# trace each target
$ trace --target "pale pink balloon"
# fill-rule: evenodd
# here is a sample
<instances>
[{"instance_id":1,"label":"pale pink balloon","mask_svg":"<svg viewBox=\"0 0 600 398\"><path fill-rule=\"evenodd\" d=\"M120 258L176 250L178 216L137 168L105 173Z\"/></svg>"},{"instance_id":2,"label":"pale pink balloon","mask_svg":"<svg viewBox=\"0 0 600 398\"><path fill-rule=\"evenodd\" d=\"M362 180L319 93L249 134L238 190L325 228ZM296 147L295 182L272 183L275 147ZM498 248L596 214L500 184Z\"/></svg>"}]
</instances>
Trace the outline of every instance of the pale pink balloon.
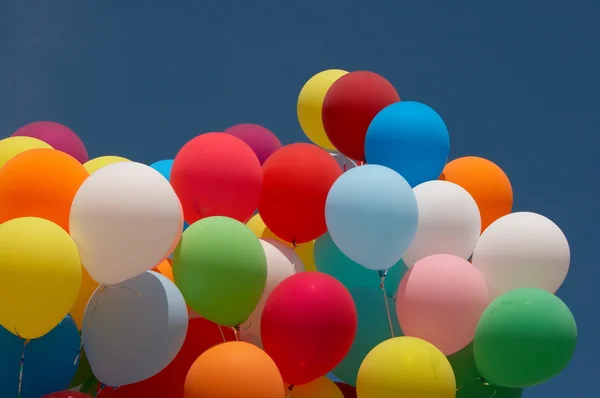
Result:
<instances>
[{"instance_id":1,"label":"pale pink balloon","mask_svg":"<svg viewBox=\"0 0 600 398\"><path fill-rule=\"evenodd\" d=\"M489 303L489 295L485 281L479 270L466 260L457 256L445 254L438 254L421 259L405 274L399 286L396 298L396 309L399 322L405 335L420 338L433 344L447 356L464 348L473 340L479 318Z\"/></svg>"}]
</instances>

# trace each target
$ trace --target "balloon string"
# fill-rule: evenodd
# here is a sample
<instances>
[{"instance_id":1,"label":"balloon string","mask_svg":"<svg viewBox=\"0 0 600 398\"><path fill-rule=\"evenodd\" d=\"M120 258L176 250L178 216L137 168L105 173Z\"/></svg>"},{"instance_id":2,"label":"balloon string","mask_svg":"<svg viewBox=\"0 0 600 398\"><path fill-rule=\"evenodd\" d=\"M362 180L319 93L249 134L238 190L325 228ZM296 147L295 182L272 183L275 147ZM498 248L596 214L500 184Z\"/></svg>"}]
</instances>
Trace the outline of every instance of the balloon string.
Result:
<instances>
[{"instance_id":1,"label":"balloon string","mask_svg":"<svg viewBox=\"0 0 600 398\"><path fill-rule=\"evenodd\" d=\"M26 348L30 341L29 339L24 339L23 347L20 360L20 369L18 383L17 398L21 397L22 390L22 386L24 371L24 362L25 352ZM15 327L15 333L18 337L22 339L21 335L20 337Z\"/></svg>"},{"instance_id":2,"label":"balloon string","mask_svg":"<svg viewBox=\"0 0 600 398\"><path fill-rule=\"evenodd\" d=\"M137 297L141 297L140 293L131 288L127 286L109 286L102 284L99 288L99 295L100 295L107 289L116 289L114 288L124 289L128 290L135 294ZM94 305L94 307L92 311L92 316L94 315L98 306L98 304L100 300L97 300Z\"/></svg>"},{"instance_id":3,"label":"balloon string","mask_svg":"<svg viewBox=\"0 0 600 398\"><path fill-rule=\"evenodd\" d=\"M75 366L80 358L83 351L83 341L80 342L80 347L76 356L74 360L74 361L73 365Z\"/></svg>"},{"instance_id":4,"label":"balloon string","mask_svg":"<svg viewBox=\"0 0 600 398\"><path fill-rule=\"evenodd\" d=\"M389 327L391 336L392 338L395 337L394 329L388 301L388 297L386 291L385 285L385 281L387 274L387 270L383 271L379 271L380 281L380 289L383 294L388 322Z\"/></svg>"},{"instance_id":5,"label":"balloon string","mask_svg":"<svg viewBox=\"0 0 600 398\"><path fill-rule=\"evenodd\" d=\"M286 398L290 398L292 393L292 391L294 387L294 386L292 383L288 388L288 393L286 397Z\"/></svg>"},{"instance_id":6,"label":"balloon string","mask_svg":"<svg viewBox=\"0 0 600 398\"><path fill-rule=\"evenodd\" d=\"M240 326L238 325L232 328L233 329L236 341L240 342L239 336Z\"/></svg>"},{"instance_id":7,"label":"balloon string","mask_svg":"<svg viewBox=\"0 0 600 398\"><path fill-rule=\"evenodd\" d=\"M223 342L226 342L226 338L223 331L221 327L221 325L217 324L219 330L222 338Z\"/></svg>"}]
</instances>

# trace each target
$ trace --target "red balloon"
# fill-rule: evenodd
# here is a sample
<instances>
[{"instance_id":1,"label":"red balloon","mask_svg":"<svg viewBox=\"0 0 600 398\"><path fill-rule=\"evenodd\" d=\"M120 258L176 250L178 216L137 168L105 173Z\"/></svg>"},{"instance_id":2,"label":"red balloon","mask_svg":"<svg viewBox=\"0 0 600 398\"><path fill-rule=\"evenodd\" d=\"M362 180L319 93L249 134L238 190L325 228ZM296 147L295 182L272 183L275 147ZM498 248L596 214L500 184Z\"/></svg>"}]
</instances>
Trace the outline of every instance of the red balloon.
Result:
<instances>
[{"instance_id":1,"label":"red balloon","mask_svg":"<svg viewBox=\"0 0 600 398\"><path fill-rule=\"evenodd\" d=\"M60 391L62 392L57 392L46 395L41 398L91 398L91 396L90 395L79 392L67 391Z\"/></svg>"},{"instance_id":2,"label":"red balloon","mask_svg":"<svg viewBox=\"0 0 600 398\"><path fill-rule=\"evenodd\" d=\"M357 398L356 388L355 387L345 383L341 382L335 382L335 383L342 393L344 397L345 398Z\"/></svg>"},{"instance_id":3,"label":"red balloon","mask_svg":"<svg viewBox=\"0 0 600 398\"><path fill-rule=\"evenodd\" d=\"M222 327L203 318L194 318L189 320L188 331L183 346L173 361L164 369L156 375L144 381L120 387L116 389L104 388L97 398L129 398L133 397L172 398L182 398L186 376L193 363L203 353L212 347L223 342L223 334L226 341L235 341L235 335L232 329L228 327Z\"/></svg>"},{"instance_id":4,"label":"red balloon","mask_svg":"<svg viewBox=\"0 0 600 398\"><path fill-rule=\"evenodd\" d=\"M355 71L347 74L338 79L328 90L324 99L322 110L322 119L325 131L329 139L338 151L352 159L360 161L365 160L364 149L364 143L367 130L372 120L383 108L401 100L396 90L390 82L376 73L365 71Z\"/></svg>"},{"instance_id":5,"label":"red balloon","mask_svg":"<svg viewBox=\"0 0 600 398\"><path fill-rule=\"evenodd\" d=\"M185 220L190 224L203 218L214 216L225 216L245 222L252 216L256 208L260 197L262 182L262 172L260 163L254 151L242 140L229 134L219 133L208 133L196 137L185 144L174 159L170 177L170 181L182 204Z\"/></svg>"},{"instance_id":6,"label":"red balloon","mask_svg":"<svg viewBox=\"0 0 600 398\"><path fill-rule=\"evenodd\" d=\"M312 144L299 143L285 146L272 154L263 165L263 187L258 209L264 223L276 236L288 242L302 243L314 240L326 232L327 228L325 220L325 205L328 192L335 181L343 172L335 159L326 151Z\"/></svg>"},{"instance_id":7,"label":"red balloon","mask_svg":"<svg viewBox=\"0 0 600 398\"><path fill-rule=\"evenodd\" d=\"M276 363L285 382L289 384L302 385L325 375L341 362L349 350L355 337L357 326L357 312L351 295L341 282L326 274L318 272L306 272L292 275L284 280L272 291L267 300L261 317L261 332L264 349Z\"/></svg>"}]
</instances>

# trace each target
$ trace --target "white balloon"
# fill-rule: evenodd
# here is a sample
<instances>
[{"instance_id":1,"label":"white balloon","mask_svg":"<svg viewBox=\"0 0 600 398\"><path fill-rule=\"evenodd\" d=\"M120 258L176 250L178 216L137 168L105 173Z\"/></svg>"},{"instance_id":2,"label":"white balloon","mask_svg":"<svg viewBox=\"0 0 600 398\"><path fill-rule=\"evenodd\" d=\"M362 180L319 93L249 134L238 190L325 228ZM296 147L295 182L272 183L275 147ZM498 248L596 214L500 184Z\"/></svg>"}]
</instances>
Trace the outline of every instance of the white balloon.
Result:
<instances>
[{"instance_id":1,"label":"white balloon","mask_svg":"<svg viewBox=\"0 0 600 398\"><path fill-rule=\"evenodd\" d=\"M330 152L331 156L333 156L336 161L342 170L344 172L345 172L355 167L357 167L357 165L354 161L339 153L335 152Z\"/></svg>"},{"instance_id":2,"label":"white balloon","mask_svg":"<svg viewBox=\"0 0 600 398\"><path fill-rule=\"evenodd\" d=\"M449 254L468 259L472 253L480 234L481 220L479 209L474 199L465 189L453 183L439 180L424 182L413 189L417 201L419 216L418 228L413 242L402 258L408 267L412 267L416 262L431 255L440 254Z\"/></svg>"},{"instance_id":3,"label":"white balloon","mask_svg":"<svg viewBox=\"0 0 600 398\"><path fill-rule=\"evenodd\" d=\"M267 261L267 282L261 299L247 321L247 326L242 334L242 338L262 348L262 341L260 331L261 317L267 299L275 287L286 278L296 273L298 269L303 270L303 266L301 261L291 248L280 242L270 239L260 240L264 250Z\"/></svg>"},{"instance_id":4,"label":"white balloon","mask_svg":"<svg viewBox=\"0 0 600 398\"><path fill-rule=\"evenodd\" d=\"M522 288L536 288L555 293L564 281L568 272L570 261L570 251L568 242L564 234L558 226L546 217L535 213L527 212L519 212L506 215L497 220L488 227L480 237L473 253L472 262L481 272L485 279L492 299L511 290Z\"/></svg>"},{"instance_id":5,"label":"white balloon","mask_svg":"<svg viewBox=\"0 0 600 398\"><path fill-rule=\"evenodd\" d=\"M83 265L93 279L102 284L113 285L134 277L152 268L167 257L181 235L183 218L181 205L177 196L168 181L156 170L146 165L135 162L122 162L105 166L88 177L81 186L73 201L70 214L70 233L78 247Z\"/></svg>"}]
</instances>

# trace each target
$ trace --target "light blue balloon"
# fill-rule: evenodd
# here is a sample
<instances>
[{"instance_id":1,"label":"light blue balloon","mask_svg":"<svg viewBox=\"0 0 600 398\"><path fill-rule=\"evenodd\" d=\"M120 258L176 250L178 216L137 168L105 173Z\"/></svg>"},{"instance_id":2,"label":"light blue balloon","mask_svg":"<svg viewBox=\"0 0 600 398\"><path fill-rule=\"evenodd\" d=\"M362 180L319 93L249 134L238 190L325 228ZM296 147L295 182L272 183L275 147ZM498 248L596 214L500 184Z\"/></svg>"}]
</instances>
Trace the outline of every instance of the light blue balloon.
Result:
<instances>
[{"instance_id":1,"label":"light blue balloon","mask_svg":"<svg viewBox=\"0 0 600 398\"><path fill-rule=\"evenodd\" d=\"M352 287L348 289L352 296L357 310L358 323L357 332L353 343L349 351L343 360L333 369L333 373L344 382L356 387L356 378L362 361L371 350L383 341L390 339L392 335L389 324L391 318L395 338L403 335L398 322L396 312L395 302L391 295L384 296L380 290L375 288ZM384 299L388 301L389 311L389 319ZM394 295L397 290L393 289Z\"/></svg>"},{"instance_id":2,"label":"light blue balloon","mask_svg":"<svg viewBox=\"0 0 600 398\"><path fill-rule=\"evenodd\" d=\"M381 282L381 278L378 272L368 269L360 265L353 261L340 251L333 241L329 233L325 233L315 241L314 248L314 260L318 271L331 275L341 282L347 289L360 287L367 288L378 288ZM384 280L387 294L391 295L395 294L401 279L407 270L406 264L401 260L387 270L387 274Z\"/></svg>"},{"instance_id":3,"label":"light blue balloon","mask_svg":"<svg viewBox=\"0 0 600 398\"><path fill-rule=\"evenodd\" d=\"M335 383L336 382L341 382L342 380L337 377L331 372L330 372L325 376L329 379Z\"/></svg>"},{"instance_id":4,"label":"light blue balloon","mask_svg":"<svg viewBox=\"0 0 600 398\"><path fill-rule=\"evenodd\" d=\"M101 382L110 386L119 386L144 380L154 375L166 367L175 357L182 346L187 332L188 316L186 304L180 291L169 279L155 272L147 271L139 276L110 287L97 289L88 302L83 320L82 335L85 351L94 375Z\"/></svg>"},{"instance_id":5,"label":"light blue balloon","mask_svg":"<svg viewBox=\"0 0 600 398\"><path fill-rule=\"evenodd\" d=\"M170 181L170 176L172 167L174 160L170 159L166 159L168 160L161 160L154 163L149 166L151 167L159 172L169 181Z\"/></svg>"},{"instance_id":6,"label":"light blue balloon","mask_svg":"<svg viewBox=\"0 0 600 398\"><path fill-rule=\"evenodd\" d=\"M357 263L371 270L385 270L399 262L415 236L418 224L418 213L417 202L412 188L400 174L386 167L377 165L364 165L350 170L340 176L330 189L326 203L325 215L328 230L335 244L344 254Z\"/></svg>"},{"instance_id":7,"label":"light blue balloon","mask_svg":"<svg viewBox=\"0 0 600 398\"><path fill-rule=\"evenodd\" d=\"M450 143L448 130L443 120L437 112L425 104L409 101L402 101L390 105L379 112L372 121L367 131L365 141L365 155L369 164L377 164L391 168L403 176L412 187L427 181L438 179L444 168L448 158Z\"/></svg>"},{"instance_id":8,"label":"light blue balloon","mask_svg":"<svg viewBox=\"0 0 600 398\"><path fill-rule=\"evenodd\" d=\"M23 372L20 398L39 398L53 392L65 390L69 387L70 383L76 372L81 345L81 340L79 332L75 323L69 315L63 321L48 333L41 337L28 342L23 353L25 341L0 326L0 397L17 397L22 354L23 356Z\"/></svg>"}]
</instances>

